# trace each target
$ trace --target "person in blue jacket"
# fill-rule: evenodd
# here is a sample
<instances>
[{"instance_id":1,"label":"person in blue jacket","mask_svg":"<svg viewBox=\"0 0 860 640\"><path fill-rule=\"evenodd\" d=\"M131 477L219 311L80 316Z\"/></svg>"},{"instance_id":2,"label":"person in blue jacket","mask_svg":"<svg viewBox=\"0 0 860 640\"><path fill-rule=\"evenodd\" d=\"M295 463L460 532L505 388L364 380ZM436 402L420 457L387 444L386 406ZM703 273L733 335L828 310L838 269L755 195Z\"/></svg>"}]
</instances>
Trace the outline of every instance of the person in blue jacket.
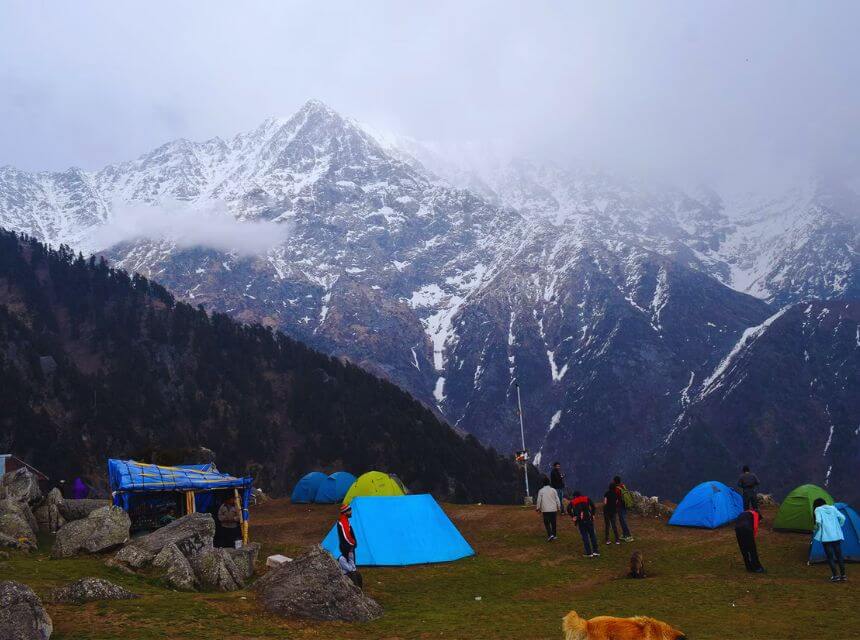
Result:
<instances>
[{"instance_id":1,"label":"person in blue jacket","mask_svg":"<svg viewBox=\"0 0 860 640\"><path fill-rule=\"evenodd\" d=\"M821 542L826 555L827 561L832 573L831 582L846 581L845 564L841 548L841 543L844 538L842 527L845 521L845 517L834 505L827 505L821 497L814 501L813 508L815 521L814 532L814 539ZM840 572L837 577L837 564Z\"/></svg>"}]
</instances>

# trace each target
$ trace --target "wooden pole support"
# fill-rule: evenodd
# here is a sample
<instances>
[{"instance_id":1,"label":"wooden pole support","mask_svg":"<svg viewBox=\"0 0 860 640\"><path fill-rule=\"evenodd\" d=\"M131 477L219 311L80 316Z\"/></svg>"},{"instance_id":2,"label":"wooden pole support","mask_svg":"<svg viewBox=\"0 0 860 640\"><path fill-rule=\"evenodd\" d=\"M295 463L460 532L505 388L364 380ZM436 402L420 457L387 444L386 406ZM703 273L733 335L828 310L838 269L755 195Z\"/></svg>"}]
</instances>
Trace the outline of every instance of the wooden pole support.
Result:
<instances>
[{"instance_id":1,"label":"wooden pole support","mask_svg":"<svg viewBox=\"0 0 860 640\"><path fill-rule=\"evenodd\" d=\"M234 489L234 495L236 506L238 510L240 521L240 525L243 543L243 545L247 545L249 540L248 524L245 520L241 502L239 495L238 489Z\"/></svg>"},{"instance_id":2,"label":"wooden pole support","mask_svg":"<svg viewBox=\"0 0 860 640\"><path fill-rule=\"evenodd\" d=\"M185 491L186 503L186 514L190 514L195 512L195 495L193 491Z\"/></svg>"}]
</instances>

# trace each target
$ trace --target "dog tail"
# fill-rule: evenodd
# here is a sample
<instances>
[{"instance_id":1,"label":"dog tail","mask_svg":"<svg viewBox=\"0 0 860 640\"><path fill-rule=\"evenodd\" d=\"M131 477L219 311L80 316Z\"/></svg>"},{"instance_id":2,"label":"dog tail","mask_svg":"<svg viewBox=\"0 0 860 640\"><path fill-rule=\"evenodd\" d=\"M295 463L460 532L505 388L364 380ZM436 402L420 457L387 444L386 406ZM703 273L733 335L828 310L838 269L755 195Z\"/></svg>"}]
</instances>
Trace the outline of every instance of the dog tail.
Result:
<instances>
[{"instance_id":1,"label":"dog tail","mask_svg":"<svg viewBox=\"0 0 860 640\"><path fill-rule=\"evenodd\" d=\"M565 640L587 640L588 626L587 620L583 619L574 611L570 611L563 619L562 629L565 634Z\"/></svg>"}]
</instances>

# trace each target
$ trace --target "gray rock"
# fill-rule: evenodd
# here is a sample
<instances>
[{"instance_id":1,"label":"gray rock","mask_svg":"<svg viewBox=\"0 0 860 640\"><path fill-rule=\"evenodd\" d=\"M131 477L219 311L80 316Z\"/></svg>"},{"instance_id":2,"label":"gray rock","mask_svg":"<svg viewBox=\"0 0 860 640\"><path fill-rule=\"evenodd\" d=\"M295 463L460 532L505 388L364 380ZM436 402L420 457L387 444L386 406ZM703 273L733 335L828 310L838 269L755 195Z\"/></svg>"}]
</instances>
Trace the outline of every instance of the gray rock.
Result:
<instances>
[{"instance_id":1,"label":"gray rock","mask_svg":"<svg viewBox=\"0 0 860 640\"><path fill-rule=\"evenodd\" d=\"M85 518L92 512L110 505L112 503L107 500L85 499L64 499L58 505L61 514L65 520L70 521L79 520Z\"/></svg>"},{"instance_id":2,"label":"gray rock","mask_svg":"<svg viewBox=\"0 0 860 640\"><path fill-rule=\"evenodd\" d=\"M28 552L36 549L36 543L33 541L25 539L20 539L14 538L3 533L0 533L0 547L14 549Z\"/></svg>"},{"instance_id":3,"label":"gray rock","mask_svg":"<svg viewBox=\"0 0 860 640\"><path fill-rule=\"evenodd\" d=\"M36 536L26 520L16 513L5 513L0 516L0 533L16 540L26 540L32 542L35 546L36 540Z\"/></svg>"},{"instance_id":4,"label":"gray rock","mask_svg":"<svg viewBox=\"0 0 860 640\"><path fill-rule=\"evenodd\" d=\"M215 524L211 514L194 513L182 517L159 529L147 535L132 540L127 546L133 546L148 552L154 556L170 543L175 544L186 557L190 557L199 551L212 548L215 530Z\"/></svg>"},{"instance_id":5,"label":"gray rock","mask_svg":"<svg viewBox=\"0 0 860 640\"><path fill-rule=\"evenodd\" d=\"M89 602L103 600L121 600L137 598L138 596L117 585L100 578L85 577L53 590L51 596L53 602L60 603L83 604Z\"/></svg>"},{"instance_id":6,"label":"gray rock","mask_svg":"<svg viewBox=\"0 0 860 640\"><path fill-rule=\"evenodd\" d=\"M669 506L660 502L657 497L647 497L636 491L631 491L632 498L634 503L631 511L645 517L664 518L668 518L673 514L673 509Z\"/></svg>"},{"instance_id":7,"label":"gray rock","mask_svg":"<svg viewBox=\"0 0 860 640\"><path fill-rule=\"evenodd\" d=\"M181 552L175 544L171 543L164 547L155 557L152 562L152 565L165 571L163 578L169 585L176 589L190 591L195 589L197 585L197 579L193 569L187 558Z\"/></svg>"},{"instance_id":8,"label":"gray rock","mask_svg":"<svg viewBox=\"0 0 860 640\"><path fill-rule=\"evenodd\" d=\"M226 549L245 581L249 580L253 577L256 563L260 552L261 547L260 543L252 542L238 549Z\"/></svg>"},{"instance_id":9,"label":"gray rock","mask_svg":"<svg viewBox=\"0 0 860 640\"><path fill-rule=\"evenodd\" d=\"M779 502L775 500L771 494L764 494L761 493L757 494L758 506L779 506Z\"/></svg>"},{"instance_id":10,"label":"gray rock","mask_svg":"<svg viewBox=\"0 0 860 640\"><path fill-rule=\"evenodd\" d=\"M0 637L4 640L48 640L52 634L53 628L52 622L37 595L28 586L12 581L1 581L0 586Z\"/></svg>"},{"instance_id":11,"label":"gray rock","mask_svg":"<svg viewBox=\"0 0 860 640\"><path fill-rule=\"evenodd\" d=\"M51 555L52 559L70 557L81 552L95 553L108 550L121 545L128 540L131 522L128 515L120 508L113 505L92 511L86 518L70 522L63 526L57 533Z\"/></svg>"},{"instance_id":12,"label":"gray rock","mask_svg":"<svg viewBox=\"0 0 860 640\"><path fill-rule=\"evenodd\" d=\"M131 543L119 550L112 560L125 566L135 569L140 569L150 564L155 556L155 554Z\"/></svg>"},{"instance_id":13,"label":"gray rock","mask_svg":"<svg viewBox=\"0 0 860 640\"><path fill-rule=\"evenodd\" d=\"M6 528L0 523L0 532L3 532L13 537L24 537L31 540L35 543L36 538L35 534L38 529L38 523L29 506L26 502L18 501L11 498L0 499L0 518L7 515L15 517L6 520ZM23 521L23 526L18 520Z\"/></svg>"},{"instance_id":14,"label":"gray rock","mask_svg":"<svg viewBox=\"0 0 860 640\"><path fill-rule=\"evenodd\" d=\"M289 563L285 563L270 571L251 587L256 591L266 610L286 617L296 617L317 620L366 621L374 620L383 614L382 607L374 600L368 597L343 574L334 559L319 546L315 546L309 553Z\"/></svg>"},{"instance_id":15,"label":"gray rock","mask_svg":"<svg viewBox=\"0 0 860 640\"><path fill-rule=\"evenodd\" d=\"M43 497L39 486L37 477L27 468L21 468L14 471L4 474L0 480L0 487L2 487L7 497L13 500L29 504L33 504L37 502Z\"/></svg>"},{"instance_id":16,"label":"gray rock","mask_svg":"<svg viewBox=\"0 0 860 640\"><path fill-rule=\"evenodd\" d=\"M53 488L48 494L44 501L33 511L40 531L49 532L56 532L66 523L66 519L61 515L61 507L64 501L59 489Z\"/></svg>"},{"instance_id":17,"label":"gray rock","mask_svg":"<svg viewBox=\"0 0 860 640\"><path fill-rule=\"evenodd\" d=\"M235 564L227 549L214 548L205 552L194 554L189 561L197 578L198 584L202 590L211 591L233 591L243 588L245 582L241 571Z\"/></svg>"}]
</instances>

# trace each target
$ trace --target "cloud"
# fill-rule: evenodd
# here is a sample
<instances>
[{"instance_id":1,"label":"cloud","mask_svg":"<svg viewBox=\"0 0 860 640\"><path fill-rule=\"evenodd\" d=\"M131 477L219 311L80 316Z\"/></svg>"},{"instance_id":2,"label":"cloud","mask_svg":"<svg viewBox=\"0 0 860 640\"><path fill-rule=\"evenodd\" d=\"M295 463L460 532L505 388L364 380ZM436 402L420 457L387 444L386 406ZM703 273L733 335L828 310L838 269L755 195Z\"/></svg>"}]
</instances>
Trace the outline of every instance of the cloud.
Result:
<instances>
[{"instance_id":1,"label":"cloud","mask_svg":"<svg viewBox=\"0 0 860 640\"><path fill-rule=\"evenodd\" d=\"M110 218L105 224L95 229L88 244L103 250L124 242L145 240L174 242L180 248L200 247L250 257L262 255L285 241L289 235L289 225L267 221L239 221L229 211L225 204L220 202L208 203L204 206L180 201L172 201L156 206L141 204L114 204Z\"/></svg>"}]
</instances>

